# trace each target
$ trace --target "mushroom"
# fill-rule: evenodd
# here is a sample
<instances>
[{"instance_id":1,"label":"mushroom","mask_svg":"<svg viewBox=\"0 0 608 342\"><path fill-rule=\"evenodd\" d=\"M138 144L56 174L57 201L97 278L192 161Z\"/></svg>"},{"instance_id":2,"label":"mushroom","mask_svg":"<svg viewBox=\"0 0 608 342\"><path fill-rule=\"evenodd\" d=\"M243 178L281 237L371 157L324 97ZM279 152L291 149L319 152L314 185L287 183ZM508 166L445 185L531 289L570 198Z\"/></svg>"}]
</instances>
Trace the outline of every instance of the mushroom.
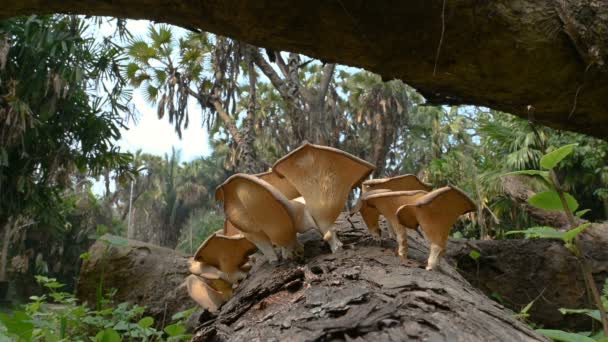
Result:
<instances>
[{"instance_id":1,"label":"mushroom","mask_svg":"<svg viewBox=\"0 0 608 342\"><path fill-rule=\"evenodd\" d=\"M368 206L376 209L387 219L398 243L398 254L401 259L406 260L407 258L408 247L407 242L407 228L415 229L418 225L410 226L400 223L397 217L397 209L401 206L414 203L420 198L427 194L427 192L422 190L417 190L413 191L393 191L370 194L364 197L364 200Z\"/></svg>"},{"instance_id":2,"label":"mushroom","mask_svg":"<svg viewBox=\"0 0 608 342\"><path fill-rule=\"evenodd\" d=\"M358 212L360 213L369 231L375 239L381 237L380 227L378 223L379 219L380 213L375 207L369 206L366 200L367 196L379 193L388 192L391 190L385 189L377 189L362 193L360 198L356 205L351 212L351 216Z\"/></svg>"},{"instance_id":3,"label":"mushroom","mask_svg":"<svg viewBox=\"0 0 608 342\"><path fill-rule=\"evenodd\" d=\"M398 221L402 224L409 227L414 227L420 225L430 243L430 254L428 260L426 270L432 270L438 263L440 258L444 254L450 232L454 224L460 215L476 210L476 205L466 194L456 187L449 186L437 189L421 197L414 204L406 204L397 209L397 215Z\"/></svg>"},{"instance_id":4,"label":"mushroom","mask_svg":"<svg viewBox=\"0 0 608 342\"><path fill-rule=\"evenodd\" d=\"M383 178L367 180L363 182L362 191L364 193L371 190L380 189L388 189L394 191L409 191L420 190L429 191L433 188L431 184L420 181L415 175L410 174L406 174L388 178Z\"/></svg>"},{"instance_id":5,"label":"mushroom","mask_svg":"<svg viewBox=\"0 0 608 342\"><path fill-rule=\"evenodd\" d=\"M200 275L208 279L216 279L220 278L232 284L237 282L245 277L246 273L239 268L249 261L248 256L256 251L256 247L242 235L225 236L218 231L213 234L203 242L195 253L194 260L201 263L200 268Z\"/></svg>"},{"instance_id":6,"label":"mushroom","mask_svg":"<svg viewBox=\"0 0 608 342\"><path fill-rule=\"evenodd\" d=\"M237 229L230 221L226 219L224 222L223 235L228 236L238 235L241 234L242 236L242 232Z\"/></svg>"},{"instance_id":7,"label":"mushroom","mask_svg":"<svg viewBox=\"0 0 608 342\"><path fill-rule=\"evenodd\" d=\"M193 274L188 276L185 281L188 293L193 300L202 307L211 312L216 312L227 299L225 295L216 290L201 277Z\"/></svg>"},{"instance_id":8,"label":"mushroom","mask_svg":"<svg viewBox=\"0 0 608 342\"><path fill-rule=\"evenodd\" d=\"M419 180L415 175L408 174L393 177L367 180L362 183L362 187L361 196L354 210L351 212L351 216L358 212L360 212L371 234L376 237L380 237L380 231L378 223L379 214L376 209L366 206L363 202L365 195L379 190L388 191L410 191L419 190L430 191L432 188L431 184L425 183ZM392 236L393 228L388 230L390 235Z\"/></svg>"},{"instance_id":9,"label":"mushroom","mask_svg":"<svg viewBox=\"0 0 608 342\"><path fill-rule=\"evenodd\" d=\"M224 209L227 219L249 240L254 243L267 259L271 262L277 262L278 258L273 248L273 244L283 248L283 254L288 257L298 257L303 254L303 248L297 240L297 208L280 192L267 182L255 176L243 174L235 174L226 180L216 191L216 199L224 202Z\"/></svg>"},{"instance_id":10,"label":"mushroom","mask_svg":"<svg viewBox=\"0 0 608 342\"><path fill-rule=\"evenodd\" d=\"M259 178L267 182L278 190L283 194L290 200L297 198L301 196L297 189L286 179L281 177L275 172L273 172L271 168L269 171L255 175Z\"/></svg>"},{"instance_id":11,"label":"mushroom","mask_svg":"<svg viewBox=\"0 0 608 342\"><path fill-rule=\"evenodd\" d=\"M307 207L318 228L323 235L324 240L328 242L333 252L339 249L342 244L338 239L332 227L346 203L350 192L354 187L359 185L375 168L372 164L340 150L334 148L304 143L304 144L277 161L273 167L273 171L285 178L294 186L304 199Z\"/></svg>"}]
</instances>

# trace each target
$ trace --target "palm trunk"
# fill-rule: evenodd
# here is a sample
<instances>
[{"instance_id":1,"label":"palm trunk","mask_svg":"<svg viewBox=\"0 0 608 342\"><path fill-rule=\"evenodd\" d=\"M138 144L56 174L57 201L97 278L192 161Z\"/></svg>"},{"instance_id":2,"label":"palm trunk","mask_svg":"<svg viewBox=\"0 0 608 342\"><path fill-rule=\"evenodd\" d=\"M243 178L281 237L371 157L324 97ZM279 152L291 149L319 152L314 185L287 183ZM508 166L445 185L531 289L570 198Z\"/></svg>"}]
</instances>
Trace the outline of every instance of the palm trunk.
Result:
<instances>
[{"instance_id":1,"label":"palm trunk","mask_svg":"<svg viewBox=\"0 0 608 342\"><path fill-rule=\"evenodd\" d=\"M4 228L0 232L3 236L2 243L2 247L0 257L0 282L6 281L7 279L8 254L10 242L10 239L12 232L10 220L4 220L6 221L0 226Z\"/></svg>"}]
</instances>

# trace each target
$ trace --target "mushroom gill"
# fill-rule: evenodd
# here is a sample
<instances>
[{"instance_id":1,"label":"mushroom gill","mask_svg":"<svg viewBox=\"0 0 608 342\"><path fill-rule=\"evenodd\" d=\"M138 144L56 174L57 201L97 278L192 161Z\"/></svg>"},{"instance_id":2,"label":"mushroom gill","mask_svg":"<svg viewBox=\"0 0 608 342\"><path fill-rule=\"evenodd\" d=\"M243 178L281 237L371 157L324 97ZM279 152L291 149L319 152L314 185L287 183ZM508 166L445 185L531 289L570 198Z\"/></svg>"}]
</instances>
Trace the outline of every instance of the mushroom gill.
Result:
<instances>
[{"instance_id":1,"label":"mushroom gill","mask_svg":"<svg viewBox=\"0 0 608 342\"><path fill-rule=\"evenodd\" d=\"M304 199L307 207L318 228L334 253L342 245L332 228L335 221L346 204L350 191L364 180L375 168L372 164L340 150L334 148L305 143L277 161L273 167L273 171L285 178L294 186Z\"/></svg>"},{"instance_id":2,"label":"mushroom gill","mask_svg":"<svg viewBox=\"0 0 608 342\"><path fill-rule=\"evenodd\" d=\"M215 279L220 278L232 284L234 284L245 277L246 273L241 270L242 266L249 261L248 256L256 251L256 247L242 235L225 236L218 231L205 240L198 249L194 256L194 261L201 263L199 275L209 279Z\"/></svg>"},{"instance_id":3,"label":"mushroom gill","mask_svg":"<svg viewBox=\"0 0 608 342\"><path fill-rule=\"evenodd\" d=\"M413 229L417 226L409 226L401 224L397 217L397 209L404 205L415 203L417 199L421 198L428 193L422 190L416 190L414 191L393 191L370 194L364 197L364 201L369 207L374 208L387 219L398 243L398 249L397 253L401 259L406 260L407 258L408 247L407 242L407 228Z\"/></svg>"},{"instance_id":4,"label":"mushroom gill","mask_svg":"<svg viewBox=\"0 0 608 342\"><path fill-rule=\"evenodd\" d=\"M269 261L274 262L279 260L273 248L273 244L282 247L285 255L289 257L297 257L303 253L303 248L299 243L296 236L297 230L296 221L297 213L292 204L284 195L267 182L255 176L243 174L235 174L226 180L216 191L216 198L224 201L224 211L227 219L249 240L254 243Z\"/></svg>"},{"instance_id":5,"label":"mushroom gill","mask_svg":"<svg viewBox=\"0 0 608 342\"><path fill-rule=\"evenodd\" d=\"M297 189L286 179L281 177L275 172L274 173L271 168L269 171L258 174L256 174L257 177L267 182L274 187L283 194L290 200L297 198L301 196Z\"/></svg>"},{"instance_id":6,"label":"mushroom gill","mask_svg":"<svg viewBox=\"0 0 608 342\"><path fill-rule=\"evenodd\" d=\"M355 207L353 209L350 214L351 216L358 212L360 213L371 235L375 238L380 238L381 234L379 223L380 212L376 208L369 206L366 200L367 197L374 194L386 192L391 191L387 189L375 189L361 194L361 196Z\"/></svg>"},{"instance_id":7,"label":"mushroom gill","mask_svg":"<svg viewBox=\"0 0 608 342\"><path fill-rule=\"evenodd\" d=\"M400 207L397 211L397 218L400 223L409 227L420 225L430 243L430 253L427 264L427 270L431 270L435 268L445 251L449 234L458 217L466 213L476 210L476 205L466 194L459 189L451 186L441 188L437 189L421 197L412 204L406 204Z\"/></svg>"}]
</instances>

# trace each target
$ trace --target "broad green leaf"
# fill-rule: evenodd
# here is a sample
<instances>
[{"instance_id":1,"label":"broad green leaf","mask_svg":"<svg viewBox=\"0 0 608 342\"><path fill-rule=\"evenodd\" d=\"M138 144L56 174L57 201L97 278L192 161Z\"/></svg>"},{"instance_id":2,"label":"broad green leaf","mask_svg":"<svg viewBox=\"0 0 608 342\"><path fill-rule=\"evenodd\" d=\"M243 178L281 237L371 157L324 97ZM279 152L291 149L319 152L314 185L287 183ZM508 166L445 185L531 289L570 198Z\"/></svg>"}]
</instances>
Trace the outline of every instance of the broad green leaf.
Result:
<instances>
[{"instance_id":1,"label":"broad green leaf","mask_svg":"<svg viewBox=\"0 0 608 342\"><path fill-rule=\"evenodd\" d=\"M190 317L197 309L197 307L193 307L193 308L183 311L178 312L176 313L171 317L172 321L178 321L176 320L186 319Z\"/></svg>"},{"instance_id":2,"label":"broad green leaf","mask_svg":"<svg viewBox=\"0 0 608 342\"><path fill-rule=\"evenodd\" d=\"M528 203L538 208L548 210L564 210L562 203L557 192L555 191L544 191L536 194L528 199ZM571 211L575 212L579 205L575 198L571 195L567 193L564 193L565 198L568 206Z\"/></svg>"},{"instance_id":3,"label":"broad green leaf","mask_svg":"<svg viewBox=\"0 0 608 342\"><path fill-rule=\"evenodd\" d=\"M95 338L95 342L121 342L121 338L120 336L115 330L111 329L105 329L97 334Z\"/></svg>"},{"instance_id":4,"label":"broad green leaf","mask_svg":"<svg viewBox=\"0 0 608 342\"><path fill-rule=\"evenodd\" d=\"M154 323L154 319L151 317L143 317L138 323L139 326L143 328L147 328L153 325Z\"/></svg>"},{"instance_id":5,"label":"broad green leaf","mask_svg":"<svg viewBox=\"0 0 608 342\"><path fill-rule=\"evenodd\" d=\"M166 327L165 327L164 331L170 336L176 336L184 334L186 331L185 327L181 324L177 323L178 324L173 324Z\"/></svg>"},{"instance_id":6,"label":"broad green leaf","mask_svg":"<svg viewBox=\"0 0 608 342\"><path fill-rule=\"evenodd\" d=\"M590 209L582 209L584 210L577 211L574 215L580 218L581 217L590 211Z\"/></svg>"},{"instance_id":7,"label":"broad green leaf","mask_svg":"<svg viewBox=\"0 0 608 342\"><path fill-rule=\"evenodd\" d=\"M568 231L564 233L563 240L567 243L568 243L572 242L577 235L581 233L590 226L591 226L591 223L586 223L584 224L579 226Z\"/></svg>"},{"instance_id":8,"label":"broad green leaf","mask_svg":"<svg viewBox=\"0 0 608 342\"><path fill-rule=\"evenodd\" d=\"M574 147L578 144L570 144L561 147L543 156L540 161L541 168L548 170L552 169L563 159L573 152Z\"/></svg>"},{"instance_id":9,"label":"broad green leaf","mask_svg":"<svg viewBox=\"0 0 608 342\"><path fill-rule=\"evenodd\" d=\"M540 226L538 227L532 227L526 230L514 231L507 232L505 235L509 235L521 233L525 234L525 237L529 239L534 238L544 238L559 239L563 239L564 232L559 231L554 228L546 226Z\"/></svg>"},{"instance_id":10,"label":"broad green leaf","mask_svg":"<svg viewBox=\"0 0 608 342\"><path fill-rule=\"evenodd\" d=\"M469 254L469 257L474 260L477 261L480 257L481 256L480 252L476 250L472 250Z\"/></svg>"},{"instance_id":11,"label":"broad green leaf","mask_svg":"<svg viewBox=\"0 0 608 342\"><path fill-rule=\"evenodd\" d=\"M573 309L561 308L560 307L559 312L565 315L568 314L584 314L598 321L599 322L601 322L601 317L599 311L600 310L584 309Z\"/></svg>"},{"instance_id":12,"label":"broad green leaf","mask_svg":"<svg viewBox=\"0 0 608 342\"><path fill-rule=\"evenodd\" d=\"M34 327L32 320L26 313L22 312L15 312L12 317L6 314L0 313L0 322L5 326L7 334L16 336L23 340L27 341L31 340Z\"/></svg>"},{"instance_id":13,"label":"broad green leaf","mask_svg":"<svg viewBox=\"0 0 608 342\"><path fill-rule=\"evenodd\" d=\"M567 342L596 342L596 341L586 336L578 334L566 332L561 330L538 329L536 331L556 341Z\"/></svg>"},{"instance_id":14,"label":"broad green leaf","mask_svg":"<svg viewBox=\"0 0 608 342\"><path fill-rule=\"evenodd\" d=\"M100 236L99 240L104 242L111 246L117 247L121 247L128 246L128 240L124 238L118 236L112 235L105 235L101 237Z\"/></svg>"}]
</instances>

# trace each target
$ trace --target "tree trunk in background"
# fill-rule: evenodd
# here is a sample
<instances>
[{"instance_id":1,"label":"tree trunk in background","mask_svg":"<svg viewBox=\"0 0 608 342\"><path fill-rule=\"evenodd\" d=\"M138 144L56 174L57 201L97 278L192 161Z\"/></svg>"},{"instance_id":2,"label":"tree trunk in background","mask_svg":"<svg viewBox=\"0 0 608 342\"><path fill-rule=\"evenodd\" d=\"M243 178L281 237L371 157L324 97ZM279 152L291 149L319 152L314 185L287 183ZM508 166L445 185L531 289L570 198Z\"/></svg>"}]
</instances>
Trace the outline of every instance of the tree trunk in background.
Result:
<instances>
[{"instance_id":1,"label":"tree trunk in background","mask_svg":"<svg viewBox=\"0 0 608 342\"><path fill-rule=\"evenodd\" d=\"M0 262L0 281L7 281L8 255L8 251L10 243L11 232L12 234L10 220L5 220L7 221L0 222L0 227L2 227L2 230L0 230L0 234L3 238L1 243Z\"/></svg>"},{"instance_id":2,"label":"tree trunk in background","mask_svg":"<svg viewBox=\"0 0 608 342\"><path fill-rule=\"evenodd\" d=\"M89 250L90 258L83 262L76 290L78 299L94 307L96 302L96 290L102 276L104 280L103 284L104 294L111 289L117 289L114 299L117 303L124 302L135 303L146 307L147 314L153 316L156 322L163 322L168 323L173 314L194 307L195 303L189 297L185 288L182 284L185 278L189 273L187 256L170 249L130 239L128 246L111 246L108 250L105 242L97 241Z\"/></svg>"},{"instance_id":3,"label":"tree trunk in background","mask_svg":"<svg viewBox=\"0 0 608 342\"><path fill-rule=\"evenodd\" d=\"M527 326L513 318L512 314L474 288L447 263L442 261L440 270L429 272L424 269L428 248L414 232L409 239L411 261L404 265L394 253L395 242L385 241L381 244L372 240L361 222L354 218L354 226L343 220L337 222L340 239L347 245L345 249L333 255L316 231L309 231L300 237L305 244L306 264L282 263L275 266L258 262L237 290L234 297L222 307L217 317L204 323L197 332L193 341L228 341L261 340L323 341L337 339L364 341L379 341L413 339L439 341L547 341Z\"/></svg>"},{"instance_id":4,"label":"tree trunk in background","mask_svg":"<svg viewBox=\"0 0 608 342\"><path fill-rule=\"evenodd\" d=\"M460 273L474 286L481 290L489 296L493 296L515 311L519 311L531 302L535 301L529 313L529 320L546 328L579 331L590 331L592 319L584 315L562 315L557 309L562 308L594 308L594 304L589 302L581 269L571 252L566 249L560 241L539 239L537 240L489 240L477 241L455 240L449 242L447 255L454 260ZM589 259L596 284L601 288L608 277L608 243L588 239L583 246ZM472 250L476 250L482 255L475 261L469 255Z\"/></svg>"}]
</instances>

